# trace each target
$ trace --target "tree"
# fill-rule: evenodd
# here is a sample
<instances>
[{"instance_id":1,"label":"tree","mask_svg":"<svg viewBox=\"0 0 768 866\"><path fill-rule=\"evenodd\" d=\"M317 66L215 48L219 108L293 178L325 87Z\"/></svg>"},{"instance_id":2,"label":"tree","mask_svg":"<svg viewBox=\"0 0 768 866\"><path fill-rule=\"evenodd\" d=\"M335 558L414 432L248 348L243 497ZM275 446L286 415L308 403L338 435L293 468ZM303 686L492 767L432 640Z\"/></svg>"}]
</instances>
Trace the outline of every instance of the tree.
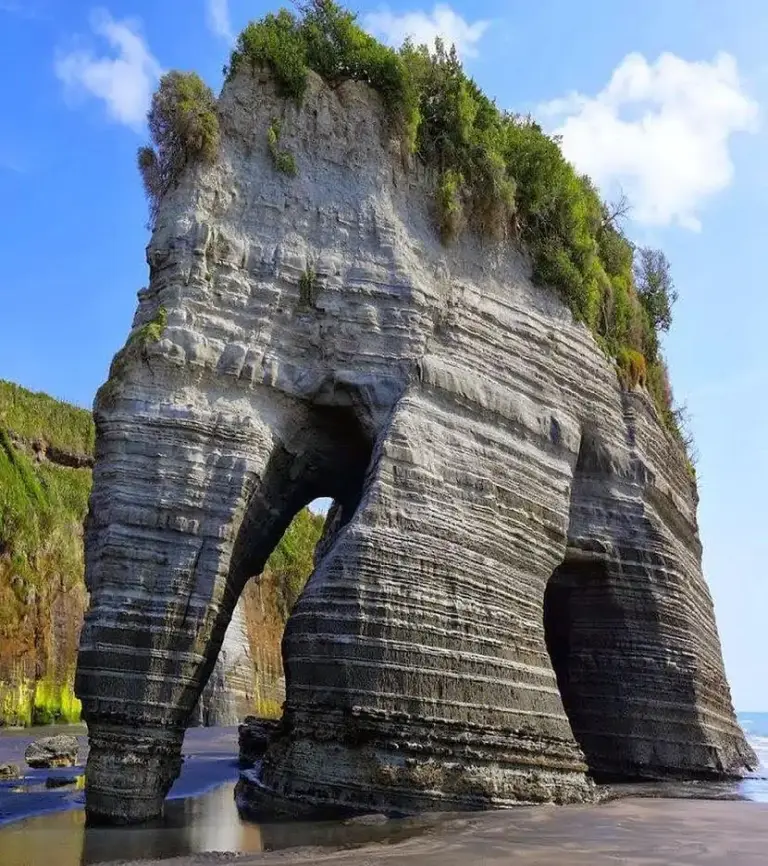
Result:
<instances>
[{"instance_id":1,"label":"tree","mask_svg":"<svg viewBox=\"0 0 768 866\"><path fill-rule=\"evenodd\" d=\"M604 203L603 208L603 226L608 226L619 232L621 225L628 216L632 208L632 205L623 190L620 190L618 198L610 202Z\"/></svg>"},{"instance_id":2,"label":"tree","mask_svg":"<svg viewBox=\"0 0 768 866\"><path fill-rule=\"evenodd\" d=\"M634 272L637 294L655 330L667 332L671 326L672 316L672 308L678 297L671 275L669 262L663 252L649 247L637 247L635 251Z\"/></svg>"}]
</instances>

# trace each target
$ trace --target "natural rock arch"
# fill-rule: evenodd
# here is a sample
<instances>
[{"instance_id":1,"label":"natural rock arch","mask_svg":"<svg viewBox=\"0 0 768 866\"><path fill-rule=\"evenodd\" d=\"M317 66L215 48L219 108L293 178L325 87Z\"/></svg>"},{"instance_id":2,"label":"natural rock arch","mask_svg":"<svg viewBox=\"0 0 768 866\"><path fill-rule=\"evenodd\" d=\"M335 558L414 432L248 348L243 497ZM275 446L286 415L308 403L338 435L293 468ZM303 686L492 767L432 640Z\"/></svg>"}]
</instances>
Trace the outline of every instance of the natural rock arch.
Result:
<instances>
[{"instance_id":1,"label":"natural rock arch","mask_svg":"<svg viewBox=\"0 0 768 866\"><path fill-rule=\"evenodd\" d=\"M590 335L553 294L532 286L524 256L467 238L446 250L433 227L429 178L404 170L376 94L350 81L330 90L312 75L301 108L280 100L269 77L242 71L227 85L220 101L222 148L214 166L190 168L163 200L148 253L151 285L140 293L135 325L162 322L161 339L127 347L96 400L97 456L87 535L87 579L92 598L82 634L77 684L91 738L86 799L90 819L133 821L156 815L179 768L183 728L211 670L243 582L259 570L295 512L318 494L337 501L315 571L289 622L284 640L287 687L284 726L265 757L261 782L275 797L322 807L391 808L476 808L591 797L586 761L564 710L545 640L543 595L553 570L576 551L600 558L617 581L641 560L656 609L658 678L670 699L659 722L638 721L625 738L621 771L733 775L753 759L733 716L711 604L701 573L695 491L680 448L663 429L646 394L622 392L613 369ZM283 117L281 145L291 150L300 168L296 180L277 173L271 163L265 132L274 117ZM670 732L656 753L639 744L662 729ZM681 675L692 684L685 701L673 695Z\"/></svg>"},{"instance_id":2,"label":"natural rock arch","mask_svg":"<svg viewBox=\"0 0 768 866\"><path fill-rule=\"evenodd\" d=\"M684 777L719 778L744 757L740 750L724 761L718 744L719 712L700 698L727 690L720 663L711 657L715 644L703 640L695 609L712 609L704 581L692 581L684 557L701 555L695 528L668 511L671 503L651 495L639 500L632 494L638 485L647 486L644 466L636 460L632 476L620 479L605 458L605 452L587 435L583 441L575 472L570 511L568 545L563 562L554 570L544 593L545 637L566 713L592 775L599 781ZM630 438L635 438L637 411L628 399L625 417ZM688 544L675 545L674 535Z\"/></svg>"}]
</instances>

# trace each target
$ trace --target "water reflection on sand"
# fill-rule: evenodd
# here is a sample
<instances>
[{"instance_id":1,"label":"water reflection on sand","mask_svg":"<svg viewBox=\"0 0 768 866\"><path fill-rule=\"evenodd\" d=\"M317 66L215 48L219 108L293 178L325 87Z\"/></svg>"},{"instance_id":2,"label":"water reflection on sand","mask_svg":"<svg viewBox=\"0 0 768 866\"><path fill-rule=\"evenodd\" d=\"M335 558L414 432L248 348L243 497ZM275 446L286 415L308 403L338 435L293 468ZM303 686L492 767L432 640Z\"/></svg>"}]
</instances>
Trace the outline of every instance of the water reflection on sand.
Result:
<instances>
[{"instance_id":1,"label":"water reflection on sand","mask_svg":"<svg viewBox=\"0 0 768 866\"><path fill-rule=\"evenodd\" d=\"M263 851L260 828L240 822L233 801L233 785L228 784L197 798L168 802L164 821L135 828L86 828L84 811L80 809L58 812L27 819L4 828L0 832L0 862L5 866L31 866L54 862L60 866L84 866L118 860L168 857L206 851Z\"/></svg>"},{"instance_id":2,"label":"water reflection on sand","mask_svg":"<svg viewBox=\"0 0 768 866\"><path fill-rule=\"evenodd\" d=\"M234 783L227 783L199 797L167 801L163 820L139 827L121 828L85 827L84 811L80 809L52 813L28 819L0 828L0 863L4 866L39 866L55 862L59 866L86 866L120 860L158 859L207 852L234 852L253 853L302 846L329 846L342 848L376 842L395 842L420 833L434 824L437 818L407 819L393 821L361 820L308 823L295 822L258 825L241 820L234 803Z\"/></svg>"}]
</instances>

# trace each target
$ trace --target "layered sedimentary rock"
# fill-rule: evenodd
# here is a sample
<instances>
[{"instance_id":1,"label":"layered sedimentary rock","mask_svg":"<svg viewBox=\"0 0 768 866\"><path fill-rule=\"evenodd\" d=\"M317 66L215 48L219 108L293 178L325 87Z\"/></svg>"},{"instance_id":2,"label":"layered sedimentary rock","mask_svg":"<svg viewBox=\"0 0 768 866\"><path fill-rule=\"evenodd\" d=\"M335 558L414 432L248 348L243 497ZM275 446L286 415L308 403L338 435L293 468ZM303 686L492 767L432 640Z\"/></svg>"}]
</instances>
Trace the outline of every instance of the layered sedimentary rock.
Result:
<instances>
[{"instance_id":1,"label":"layered sedimentary rock","mask_svg":"<svg viewBox=\"0 0 768 866\"><path fill-rule=\"evenodd\" d=\"M189 723L210 726L234 726L254 710L255 696L255 669L248 637L248 631L242 598L236 606L225 636L213 671L202 693Z\"/></svg>"},{"instance_id":2,"label":"layered sedimentary rock","mask_svg":"<svg viewBox=\"0 0 768 866\"><path fill-rule=\"evenodd\" d=\"M277 98L270 76L241 72L226 86L220 101L222 148L212 167L190 167L163 201L148 252L150 283L140 294L134 326L166 318L161 339L126 351L96 401L97 457L87 536L87 578L92 600L82 635L77 686L91 734L86 807L92 819L133 821L157 814L179 767L180 741L248 577L258 573L295 512L318 495L335 499L313 574L288 623L283 645L287 680L285 717L264 758L260 783L274 798L326 808L470 808L590 798L589 769L602 776L736 775L754 759L734 718L709 594L702 577L695 490L681 448L664 430L646 393L621 391L613 366L555 295L532 285L525 256L469 237L446 249L434 229L430 176L404 164L375 93L353 82L330 89L313 76L301 108ZM282 176L271 163L266 132L275 117L281 118L281 145L295 156L298 177Z\"/></svg>"},{"instance_id":3,"label":"layered sedimentary rock","mask_svg":"<svg viewBox=\"0 0 768 866\"><path fill-rule=\"evenodd\" d=\"M72 691L78 643L87 597L83 578L82 527L90 482L93 431L90 413L41 393L33 393L10 382L0 381L0 458L0 726L77 722L81 708ZM213 673L191 721L198 724L234 725L258 708L254 657L278 653L284 619L277 617L280 632L257 646L250 646L248 619L262 619L263 606L274 602L268 591L258 609L243 599L237 607ZM260 674L259 686L281 693L282 667Z\"/></svg>"}]
</instances>

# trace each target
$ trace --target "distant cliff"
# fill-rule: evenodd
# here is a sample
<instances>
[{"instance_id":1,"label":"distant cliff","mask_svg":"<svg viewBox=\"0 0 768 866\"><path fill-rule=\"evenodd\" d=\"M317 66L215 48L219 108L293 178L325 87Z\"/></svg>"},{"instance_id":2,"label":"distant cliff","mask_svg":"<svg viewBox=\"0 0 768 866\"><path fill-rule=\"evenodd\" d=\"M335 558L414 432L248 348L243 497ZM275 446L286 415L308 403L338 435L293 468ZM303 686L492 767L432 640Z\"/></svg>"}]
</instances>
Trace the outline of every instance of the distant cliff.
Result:
<instances>
[{"instance_id":1,"label":"distant cliff","mask_svg":"<svg viewBox=\"0 0 768 866\"><path fill-rule=\"evenodd\" d=\"M89 412L0 380L0 724L22 725L77 721L81 710L72 688L80 627L87 599L83 581L82 529L90 490L95 429Z\"/></svg>"},{"instance_id":2,"label":"distant cliff","mask_svg":"<svg viewBox=\"0 0 768 866\"><path fill-rule=\"evenodd\" d=\"M74 722L80 719L80 705L73 690L78 641L87 598L83 577L83 524L87 512L94 447L94 425L89 412L0 379L0 726ZM323 518L301 510L271 558L261 578L251 581L225 639L225 646L200 702L196 722L203 724L233 724L250 712L278 717L285 694L280 644L287 616L310 573L315 545L322 531Z\"/></svg>"}]
</instances>

